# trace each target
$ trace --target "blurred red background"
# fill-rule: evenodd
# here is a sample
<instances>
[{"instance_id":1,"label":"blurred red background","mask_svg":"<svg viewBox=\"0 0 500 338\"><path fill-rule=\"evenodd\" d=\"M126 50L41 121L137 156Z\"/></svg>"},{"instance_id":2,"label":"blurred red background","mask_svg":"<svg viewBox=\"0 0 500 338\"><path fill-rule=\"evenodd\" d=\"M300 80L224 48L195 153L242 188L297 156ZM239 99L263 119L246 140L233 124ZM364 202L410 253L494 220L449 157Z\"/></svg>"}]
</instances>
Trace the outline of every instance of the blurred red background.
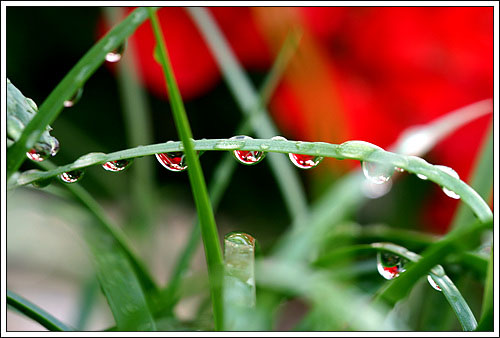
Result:
<instances>
[{"instance_id":1,"label":"blurred red background","mask_svg":"<svg viewBox=\"0 0 500 338\"><path fill-rule=\"evenodd\" d=\"M269 105L270 111L285 136L291 139L339 143L353 139L364 140L386 148L393 143L404 129L412 125L426 123L437 117L468 104L492 97L493 93L493 7L256 7L214 7L210 10L240 61L247 70L265 73L270 67L289 30L299 27L303 33L300 44ZM183 98L188 100L207 94L222 78L211 53L191 19L182 7L161 8L158 13L175 73ZM471 123L459 130L435 147L429 155L431 162L453 167L463 179L467 180L478 149L491 119L487 117ZM155 42L150 24L146 21L130 39L138 50L138 62L144 83L150 91L159 96L166 98L165 82L160 65L152 58ZM447 197L437 188L429 201L423 220L435 232L445 232L458 202ZM341 172L347 169L342 161L336 169Z\"/></svg>"}]
</instances>

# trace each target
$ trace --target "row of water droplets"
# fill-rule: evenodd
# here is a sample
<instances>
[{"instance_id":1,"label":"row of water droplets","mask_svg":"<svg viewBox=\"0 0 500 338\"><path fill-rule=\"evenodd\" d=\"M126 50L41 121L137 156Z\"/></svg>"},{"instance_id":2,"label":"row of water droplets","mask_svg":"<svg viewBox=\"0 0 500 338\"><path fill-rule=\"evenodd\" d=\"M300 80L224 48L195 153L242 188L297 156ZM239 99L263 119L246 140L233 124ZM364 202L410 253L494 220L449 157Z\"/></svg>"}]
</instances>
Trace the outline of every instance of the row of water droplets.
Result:
<instances>
[{"instance_id":1,"label":"row of water droplets","mask_svg":"<svg viewBox=\"0 0 500 338\"><path fill-rule=\"evenodd\" d=\"M366 196L370 198L378 198L383 196L389 192L392 186L391 178L395 172L403 173L404 169L398 167L394 167L390 165L368 160L369 161L361 161L362 172L367 180L363 186L363 191ZM435 165L434 167L459 180L459 176L456 171L449 167L441 165ZM443 186L442 189L446 195L454 199L460 199L459 195ZM358 143L367 144L376 149L383 150L382 148L362 141L349 141L348 143ZM416 174L417 177L423 180L429 179L424 174Z\"/></svg>"},{"instance_id":2,"label":"row of water droplets","mask_svg":"<svg viewBox=\"0 0 500 338\"><path fill-rule=\"evenodd\" d=\"M406 271L405 266L407 264L407 260L393 253L377 251L377 269L380 275L386 279L391 280L398 277L402 273ZM438 284L434 280L431 275L427 275L427 279L429 283L434 289L438 291L442 291Z\"/></svg>"},{"instance_id":3,"label":"row of water droplets","mask_svg":"<svg viewBox=\"0 0 500 338\"><path fill-rule=\"evenodd\" d=\"M34 148L30 149L26 154L29 159L36 162L40 162L52 156L55 156L59 150L59 141L53 136L53 144L50 150L46 151L38 150ZM119 160L115 161L109 161L102 165L105 170L116 172L123 170L130 164L131 160ZM126 46L126 41L114 50L107 53L105 57L105 60L110 63L115 63L121 60L124 51ZM62 181L66 183L73 183L78 181L83 175L83 171L79 170L73 170L75 171L65 172L59 176ZM79 87L72 96L63 102L63 106L67 108L73 107L80 99L83 94L83 87Z\"/></svg>"}]
</instances>

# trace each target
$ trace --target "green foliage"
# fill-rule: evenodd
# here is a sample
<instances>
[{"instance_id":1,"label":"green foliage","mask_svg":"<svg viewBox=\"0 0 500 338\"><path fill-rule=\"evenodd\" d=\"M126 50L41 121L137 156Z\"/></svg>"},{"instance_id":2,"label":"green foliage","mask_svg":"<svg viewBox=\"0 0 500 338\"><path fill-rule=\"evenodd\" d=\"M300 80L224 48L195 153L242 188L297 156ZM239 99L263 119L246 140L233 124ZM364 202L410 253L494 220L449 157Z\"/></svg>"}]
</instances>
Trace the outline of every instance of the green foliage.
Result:
<instances>
[{"instance_id":1,"label":"green foliage","mask_svg":"<svg viewBox=\"0 0 500 338\"><path fill-rule=\"evenodd\" d=\"M143 255L138 255L133 245L134 239L107 215L100 203L79 184L65 184L70 195L50 184L41 192L56 195L65 200L75 200L92 217L84 224L85 238L101 290L107 301L116 325L108 330L266 330L276 329L281 308L289 301L299 299L306 303L307 314L296 323L299 330L411 330L418 327L397 317L399 309L416 307L411 295L421 277L431 273L464 330L491 330L493 315L493 248L489 261L476 252L483 234L492 229L492 213L485 200L489 197L492 183L492 137L485 142L471 181L472 187L419 157L407 155L396 146L397 152L387 151L367 142L351 141L340 144L273 139L279 132L267 113L266 105L296 47L296 34L290 34L259 92L255 90L215 22L204 8L188 8L189 12L212 51L234 98L245 117L234 134L254 133L259 138L240 140L223 138L194 140L184 104L177 87L160 26L153 8L139 8L118 24L81 59L47 98L39 111L8 81L8 135L10 139L7 164L9 177L21 167L27 149L51 140L49 125L57 118L66 100L87 81L104 59L106 53L119 46L149 15L157 43L156 55L163 68L175 125L180 141L153 144L147 102L138 85L136 76L123 67L119 80L128 132L129 148L111 153L91 152L66 165L53 165L46 161L38 164L42 169L24 170L9 180L9 190L46 185L63 173L75 170L89 170L110 161L139 158L167 152L184 152L187 159L189 180L198 218L166 286L157 286ZM360 161L390 169L403 168L407 173L424 175L431 181L460 195L462 205L455 218L453 230L444 236L434 236L422 232L383 225L361 226L353 221L352 215L365 201L361 188L364 177L358 170L334 182L319 199L309 205L298 172L286 158L291 153ZM224 283L222 254L214 212L220 203L237 165L230 155L233 150L264 152L292 221L288 229L269 250L262 254L245 261L241 270L233 271L235 256L225 256L226 272ZM152 225L155 218L155 200L161 194L155 189L152 168L145 165L134 174L133 203L136 210L130 226ZM475 271L485 286L481 317L478 327L471 307L451 279L468 267ZM406 271L397 278L385 283L377 276L373 255L378 251L389 251L411 261ZM6 298L9 305L51 330L67 330L71 328L9 290ZM204 296L194 320L179 319L175 309L177 303L193 295ZM207 190L198 153L216 157L215 151L226 153L214 171ZM203 241L208 272L208 282L202 273L187 274L201 236ZM443 120L423 128L434 133L429 148L459 125L443 129ZM91 301L83 302L80 314L82 324L92 309ZM112 10L107 11L112 21L116 19ZM252 306L238 306L241 299ZM443 266L454 273L445 276ZM93 295L90 287L83 295Z\"/></svg>"}]
</instances>

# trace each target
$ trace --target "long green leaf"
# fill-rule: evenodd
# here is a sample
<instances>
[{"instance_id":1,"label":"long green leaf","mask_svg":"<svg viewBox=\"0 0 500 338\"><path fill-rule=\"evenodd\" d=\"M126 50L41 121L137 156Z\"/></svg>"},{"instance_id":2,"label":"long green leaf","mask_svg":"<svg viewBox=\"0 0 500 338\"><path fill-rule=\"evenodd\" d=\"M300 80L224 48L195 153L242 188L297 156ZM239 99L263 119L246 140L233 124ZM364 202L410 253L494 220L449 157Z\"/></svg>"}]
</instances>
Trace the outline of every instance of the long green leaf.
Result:
<instances>
[{"instance_id":1,"label":"long green leaf","mask_svg":"<svg viewBox=\"0 0 500 338\"><path fill-rule=\"evenodd\" d=\"M167 84L170 101L176 127L180 137L189 168L188 173L200 223L210 281L210 286L213 308L215 327L216 330L223 330L222 285L222 256L217 229L201 166L192 142L192 135L188 120L172 69L163 37L155 12L151 9L149 13L156 41L159 47L160 59L166 80Z\"/></svg>"},{"instance_id":2,"label":"long green leaf","mask_svg":"<svg viewBox=\"0 0 500 338\"><path fill-rule=\"evenodd\" d=\"M7 174L7 179L19 168L26 157L25 152L35 144L47 126L53 122L64 107L64 101L70 98L83 86L86 81L104 61L107 53L115 49L123 42L125 38L132 34L135 30L147 17L147 10L144 8L138 8L94 45L80 60L70 71L51 93L40 107L38 112L25 127L18 141L9 148L6 164Z\"/></svg>"},{"instance_id":3,"label":"long green leaf","mask_svg":"<svg viewBox=\"0 0 500 338\"><path fill-rule=\"evenodd\" d=\"M152 331L156 330L156 326L139 281L129 260L122 248L111 234L103 229L98 223L94 222L87 225L85 235L88 244L93 255L93 259L99 281L104 294L107 300L116 323L119 330L124 331Z\"/></svg>"},{"instance_id":4,"label":"long green leaf","mask_svg":"<svg viewBox=\"0 0 500 338\"><path fill-rule=\"evenodd\" d=\"M36 305L27 300L13 292L7 289L7 304L12 307L24 314L28 317L36 321L49 330L54 331L73 331L74 329L67 325L63 323L47 312Z\"/></svg>"},{"instance_id":5,"label":"long green leaf","mask_svg":"<svg viewBox=\"0 0 500 338\"><path fill-rule=\"evenodd\" d=\"M392 305L407 295L411 288L418 279L429 271L433 267L440 263L449 255L458 251L463 251L464 247L472 245L472 239L476 237L484 230L492 227L492 219L482 222L478 222L471 226L454 230L447 235L441 240L428 247L422 254L422 258L416 263L409 267L406 272L391 282L379 293L378 298L383 300Z\"/></svg>"},{"instance_id":6,"label":"long green leaf","mask_svg":"<svg viewBox=\"0 0 500 338\"><path fill-rule=\"evenodd\" d=\"M481 313L481 318L477 330L480 331L494 331L494 270L494 251L492 245L491 249L487 275L486 282L483 299L483 303Z\"/></svg>"}]
</instances>

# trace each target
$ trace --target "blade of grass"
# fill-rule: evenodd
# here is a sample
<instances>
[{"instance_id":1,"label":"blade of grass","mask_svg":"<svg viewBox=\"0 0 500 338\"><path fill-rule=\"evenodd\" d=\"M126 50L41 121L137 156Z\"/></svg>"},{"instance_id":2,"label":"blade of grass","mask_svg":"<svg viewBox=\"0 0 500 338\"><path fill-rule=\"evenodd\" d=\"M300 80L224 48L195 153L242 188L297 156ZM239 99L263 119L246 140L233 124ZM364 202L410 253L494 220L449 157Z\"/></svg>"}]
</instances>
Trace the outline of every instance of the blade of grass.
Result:
<instances>
[{"instance_id":1,"label":"blade of grass","mask_svg":"<svg viewBox=\"0 0 500 338\"><path fill-rule=\"evenodd\" d=\"M199 219L202 237L204 245L209 276L215 328L217 330L223 330L222 279L222 256L217 229L201 166L192 142L192 134L184 107L171 66L163 36L157 17L154 11L150 8L149 13L156 41L159 47L160 59L167 84L168 91L176 128L180 136L189 168L188 174Z\"/></svg>"},{"instance_id":2,"label":"blade of grass","mask_svg":"<svg viewBox=\"0 0 500 338\"><path fill-rule=\"evenodd\" d=\"M111 221L97 201L82 187L77 184L64 184L65 187L96 219L102 228L111 235L122 248L129 259L131 264L136 272L141 284L146 292L156 292L158 288L157 288L156 284L146 268L128 242L127 238L120 228ZM54 168L53 164L46 160L43 162L39 162L38 165L45 169Z\"/></svg>"},{"instance_id":3,"label":"blade of grass","mask_svg":"<svg viewBox=\"0 0 500 338\"><path fill-rule=\"evenodd\" d=\"M99 292L99 285L94 275L92 278L85 282L81 288L79 299L79 310L76 319L76 328L81 331L85 330L87 324L93 308L97 300L98 290Z\"/></svg>"},{"instance_id":4,"label":"blade of grass","mask_svg":"<svg viewBox=\"0 0 500 338\"><path fill-rule=\"evenodd\" d=\"M398 301L407 295L410 289L419 278L424 275L433 267L440 263L449 255L458 251L463 251L465 246L470 246L473 238L475 238L483 231L492 226L492 220L484 222L477 222L471 226L454 230L448 234L441 240L428 247L422 254L422 258L416 263L411 266L402 274L397 278L392 281L384 288L379 292L377 298L384 301L392 306Z\"/></svg>"},{"instance_id":5,"label":"blade of grass","mask_svg":"<svg viewBox=\"0 0 500 338\"><path fill-rule=\"evenodd\" d=\"M491 124L490 128L486 135L475 162L471 177L472 177L469 181L472 188L477 191L484 200L488 201L493 187L493 177L494 179L493 170L494 165L493 150L493 124ZM461 227L474 222L474 216L466 206L462 203L461 203L455 215L451 225L452 229Z\"/></svg>"},{"instance_id":6,"label":"blade of grass","mask_svg":"<svg viewBox=\"0 0 500 338\"><path fill-rule=\"evenodd\" d=\"M70 71L51 93L40 107L38 112L27 125L24 130L18 141L11 146L8 150L6 165L7 173L7 179L19 168L26 157L25 152L29 150L38 139L47 126L55 120L63 108L64 101L72 97L77 90L83 86L85 82L103 62L107 53L115 49L123 42L125 38L132 34L135 30L147 17L147 10L144 8L138 8L131 13L128 17L115 27L92 47Z\"/></svg>"},{"instance_id":7,"label":"blade of grass","mask_svg":"<svg viewBox=\"0 0 500 338\"><path fill-rule=\"evenodd\" d=\"M129 260L122 248L111 234L100 226L97 222L91 222L86 228L86 240L92 254L94 263L101 288L107 300L116 323L118 329L122 331L152 331L156 330L156 326L139 281Z\"/></svg>"},{"instance_id":8,"label":"blade of grass","mask_svg":"<svg viewBox=\"0 0 500 338\"><path fill-rule=\"evenodd\" d=\"M292 56L296 51L298 38L295 33L288 35L279 52L277 57L265 79L259 92L259 101L257 105L251 113L237 129L235 135L247 134L251 127L250 120L263 110L260 109L267 105ZM196 251L200 238L199 222L197 220L192 230L187 243L174 269L168 284L167 293L170 294L169 301L165 306L165 314L171 314L174 307L178 300L176 296L181 279L188 267L192 257ZM217 166L209 185L209 195L214 211L216 211L220 201L229 184L237 165L231 154L227 154Z\"/></svg>"},{"instance_id":9,"label":"blade of grass","mask_svg":"<svg viewBox=\"0 0 500 338\"><path fill-rule=\"evenodd\" d=\"M493 253L494 251L492 245L491 249L485 288L484 292L482 309L481 310L481 316L477 331L494 331L494 267L494 257Z\"/></svg>"},{"instance_id":10,"label":"blade of grass","mask_svg":"<svg viewBox=\"0 0 500 338\"><path fill-rule=\"evenodd\" d=\"M138 76L139 78L136 56L136 49L132 41L128 41L126 49L117 65L118 71L117 70L118 87L122 104L123 115L125 123L125 128L128 141L128 145L132 147L140 145L151 144L153 140L153 136L150 118L151 114L143 87L139 83ZM151 232L151 227L153 223L155 204L155 194L153 180L153 167L151 161L138 160L130 169L131 175L130 181L131 185L131 201L130 222L134 229L139 229L146 232ZM116 24L123 15L123 10L118 7L106 7L103 9L110 26Z\"/></svg>"},{"instance_id":11,"label":"blade of grass","mask_svg":"<svg viewBox=\"0 0 500 338\"><path fill-rule=\"evenodd\" d=\"M36 305L27 300L15 293L7 289L7 304L40 324L49 330L54 331L73 331L74 329L67 325L63 323L47 312Z\"/></svg>"},{"instance_id":12,"label":"blade of grass","mask_svg":"<svg viewBox=\"0 0 500 338\"><path fill-rule=\"evenodd\" d=\"M245 115L249 116L253 108L256 107L259 101L259 96L234 55L228 43L211 15L205 8L197 7L190 7L187 10L198 27L202 35L205 39L215 58L231 91L242 111ZM304 221L308 212L307 203L303 189L297 174L293 169L292 164L285 158L270 154L269 159L272 172L278 184L290 215L295 219L301 220L293 223L298 226L307 225ZM278 131L269 117L266 109L262 108L260 113L254 118L252 118L251 123L255 134L260 138L269 138L278 135Z\"/></svg>"}]
</instances>

